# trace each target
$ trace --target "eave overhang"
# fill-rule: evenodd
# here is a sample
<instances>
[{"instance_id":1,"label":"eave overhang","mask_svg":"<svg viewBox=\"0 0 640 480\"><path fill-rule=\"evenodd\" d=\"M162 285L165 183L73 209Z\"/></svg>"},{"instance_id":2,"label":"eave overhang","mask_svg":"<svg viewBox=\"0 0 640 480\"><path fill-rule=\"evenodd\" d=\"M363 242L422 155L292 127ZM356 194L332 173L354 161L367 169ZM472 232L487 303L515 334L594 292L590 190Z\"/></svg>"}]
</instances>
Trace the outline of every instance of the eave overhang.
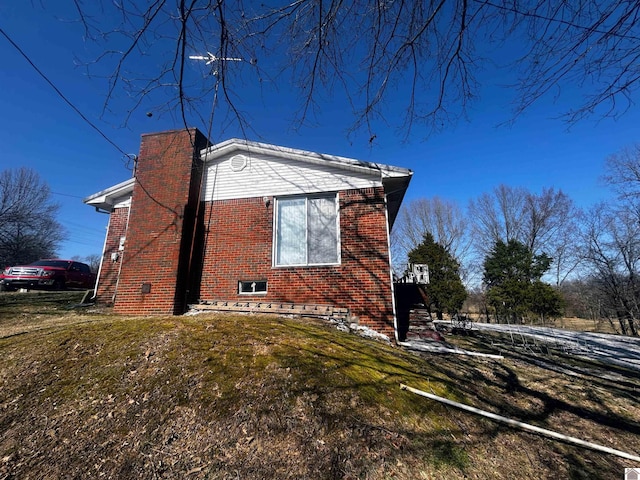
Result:
<instances>
[{"instance_id":1,"label":"eave overhang","mask_svg":"<svg viewBox=\"0 0 640 480\"><path fill-rule=\"evenodd\" d=\"M130 178L130 179L91 195L83 199L83 203L94 207L98 210L110 212L116 204L125 200L132 195L133 189L135 182L135 178Z\"/></svg>"}]
</instances>

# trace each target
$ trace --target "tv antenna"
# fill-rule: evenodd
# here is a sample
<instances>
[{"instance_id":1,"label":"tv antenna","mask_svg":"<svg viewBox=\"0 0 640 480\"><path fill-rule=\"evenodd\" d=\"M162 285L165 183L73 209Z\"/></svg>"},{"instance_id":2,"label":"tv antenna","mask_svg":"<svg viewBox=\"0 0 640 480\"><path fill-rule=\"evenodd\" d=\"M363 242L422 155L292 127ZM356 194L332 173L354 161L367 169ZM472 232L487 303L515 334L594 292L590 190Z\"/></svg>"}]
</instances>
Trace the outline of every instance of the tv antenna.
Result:
<instances>
[{"instance_id":1,"label":"tv antenna","mask_svg":"<svg viewBox=\"0 0 640 480\"><path fill-rule=\"evenodd\" d=\"M195 55L189 56L189 59L195 60L206 61L205 65L210 65L216 62L225 62L229 61L236 62L240 62L244 59L233 57L219 57L209 52L205 55ZM212 71L213 76L218 74L217 68Z\"/></svg>"}]
</instances>

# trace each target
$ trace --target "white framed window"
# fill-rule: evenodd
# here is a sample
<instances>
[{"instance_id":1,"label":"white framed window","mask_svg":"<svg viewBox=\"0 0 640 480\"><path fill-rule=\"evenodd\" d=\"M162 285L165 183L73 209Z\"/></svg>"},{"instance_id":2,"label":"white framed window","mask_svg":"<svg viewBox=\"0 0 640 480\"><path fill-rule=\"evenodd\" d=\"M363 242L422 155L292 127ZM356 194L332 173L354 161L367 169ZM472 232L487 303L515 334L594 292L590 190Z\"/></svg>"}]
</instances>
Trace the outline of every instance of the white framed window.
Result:
<instances>
[{"instance_id":1,"label":"white framed window","mask_svg":"<svg viewBox=\"0 0 640 480\"><path fill-rule=\"evenodd\" d=\"M238 294L267 294L267 280L254 280L242 281L242 280L238 282Z\"/></svg>"},{"instance_id":2,"label":"white framed window","mask_svg":"<svg viewBox=\"0 0 640 480\"><path fill-rule=\"evenodd\" d=\"M327 195L313 195L301 197L276 198L276 213L274 233L274 266L288 266L331 265L340 263L338 200L337 193Z\"/></svg>"}]
</instances>

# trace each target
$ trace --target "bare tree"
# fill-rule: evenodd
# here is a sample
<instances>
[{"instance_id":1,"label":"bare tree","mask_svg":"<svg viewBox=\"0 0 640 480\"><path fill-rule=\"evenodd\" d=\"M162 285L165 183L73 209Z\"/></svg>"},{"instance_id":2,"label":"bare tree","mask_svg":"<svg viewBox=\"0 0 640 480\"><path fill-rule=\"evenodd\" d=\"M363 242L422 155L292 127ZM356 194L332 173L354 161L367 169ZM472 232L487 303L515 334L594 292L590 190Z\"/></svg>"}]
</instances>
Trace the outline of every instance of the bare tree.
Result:
<instances>
[{"instance_id":1,"label":"bare tree","mask_svg":"<svg viewBox=\"0 0 640 480\"><path fill-rule=\"evenodd\" d=\"M91 254L84 257L84 261L90 266L91 270L93 273L97 273L99 269L102 256L99 254Z\"/></svg>"},{"instance_id":2,"label":"bare tree","mask_svg":"<svg viewBox=\"0 0 640 480\"><path fill-rule=\"evenodd\" d=\"M33 261L40 258L52 256L65 235L64 228L54 219L60 206L51 201L49 188L40 178L36 172L27 168L21 168L16 170L7 170L0 172L0 267Z\"/></svg>"},{"instance_id":3,"label":"bare tree","mask_svg":"<svg viewBox=\"0 0 640 480\"><path fill-rule=\"evenodd\" d=\"M100 266L101 259L101 255L97 254L91 254L83 257L78 255L71 257L71 260L73 260L85 263L88 265L93 273L97 273Z\"/></svg>"},{"instance_id":4,"label":"bare tree","mask_svg":"<svg viewBox=\"0 0 640 480\"><path fill-rule=\"evenodd\" d=\"M640 143L624 148L619 152L610 156L606 159L604 180L611 186L618 195L618 198L621 204L630 211L634 213L640 223Z\"/></svg>"},{"instance_id":5,"label":"bare tree","mask_svg":"<svg viewBox=\"0 0 640 480\"><path fill-rule=\"evenodd\" d=\"M560 286L567 280L576 276L583 262L581 247L579 236L578 218L580 211L575 210L570 219L557 231L556 237L552 238L548 249L549 253L553 260L549 274L552 278L551 280L556 286Z\"/></svg>"},{"instance_id":6,"label":"bare tree","mask_svg":"<svg viewBox=\"0 0 640 480\"><path fill-rule=\"evenodd\" d=\"M583 218L583 234L584 254L593 280L593 284L599 291L603 302L602 309L609 317L617 320L623 334L638 335L640 314L640 248L640 226L635 215L627 209L603 204L599 204L591 209Z\"/></svg>"},{"instance_id":7,"label":"bare tree","mask_svg":"<svg viewBox=\"0 0 640 480\"><path fill-rule=\"evenodd\" d=\"M468 223L464 213L457 203L436 196L432 198L422 198L414 199L402 206L393 234L398 239L398 243L406 253L422 243L427 232L433 236L434 241L440 245L458 261L462 260L469 249L468 228Z\"/></svg>"},{"instance_id":8,"label":"bare tree","mask_svg":"<svg viewBox=\"0 0 640 480\"><path fill-rule=\"evenodd\" d=\"M520 45L520 50L500 66L516 74L514 111L516 116L544 96L561 96L565 88L583 95L564 116L570 123L594 112L606 116L618 116L629 108L640 81L637 59L640 55L638 24L640 5L636 2L612 2L608 0L549 0L537 2L521 0L436 0L407 2L355 0L291 0L268 3L216 0L94 1L74 0L78 19L84 27L85 38L94 40L97 51L89 70L92 75L106 76L109 82L107 103L122 92L134 99L129 113L142 106L171 112L188 124L199 118L207 126L211 101L221 88L220 102L226 113L222 118L249 127L241 101L244 82L261 83L267 93L273 93L277 82L296 87L300 95L299 123L313 119L314 113L322 108L324 97L340 95L351 108L354 117L353 128L366 128L374 139L377 120L390 123L408 133L416 122L437 130L465 115L467 105L477 97L480 86L475 72L492 64L483 57L505 45ZM403 103L391 115L385 100L402 85L408 85ZM210 66L196 65L187 58L190 54L212 52ZM243 58L252 66L228 61L224 58ZM206 76L213 71L218 81L214 82Z\"/></svg>"},{"instance_id":9,"label":"bare tree","mask_svg":"<svg viewBox=\"0 0 640 480\"><path fill-rule=\"evenodd\" d=\"M526 189L511 187L501 184L490 193L483 193L478 199L469 201L469 218L473 219L473 231L477 249L484 254L490 251L499 240L507 243L511 240L522 241L523 231L524 212L528 193Z\"/></svg>"},{"instance_id":10,"label":"bare tree","mask_svg":"<svg viewBox=\"0 0 640 480\"><path fill-rule=\"evenodd\" d=\"M523 188L500 185L490 194L485 192L476 200L469 201L469 217L473 223L473 233L476 250L483 256L499 241L506 243L514 239L526 246L534 253L538 254L543 252L554 258L551 270L555 283L560 285L577 266L580 259L576 239L577 230L575 218L578 212L569 197L561 191L553 188L544 188L540 194L534 194Z\"/></svg>"},{"instance_id":11,"label":"bare tree","mask_svg":"<svg viewBox=\"0 0 640 480\"><path fill-rule=\"evenodd\" d=\"M442 246L446 252L460 264L458 273L465 284L473 283L473 260L471 256L471 243L469 233L469 223L464 212L456 202L436 197L430 198L419 198L406 203L402 207L391 235L392 262L396 271L401 271L406 265L408 253L413 250L424 242L426 234L430 234L438 245Z\"/></svg>"},{"instance_id":12,"label":"bare tree","mask_svg":"<svg viewBox=\"0 0 640 480\"><path fill-rule=\"evenodd\" d=\"M535 252L544 251L553 258L550 274L554 277L554 283L559 286L578 266L581 259L577 241L578 229L576 219L579 213L570 198L560 190L557 191L553 188L544 188L539 195L528 194L526 198L526 206L524 212L524 240L531 250Z\"/></svg>"},{"instance_id":13,"label":"bare tree","mask_svg":"<svg viewBox=\"0 0 640 480\"><path fill-rule=\"evenodd\" d=\"M640 328L640 249L640 144L636 144L606 158L604 179L619 196L607 204L598 204L582 217L582 240L587 277L590 285L596 292L600 313L611 321L617 322L623 334L638 335Z\"/></svg>"}]
</instances>

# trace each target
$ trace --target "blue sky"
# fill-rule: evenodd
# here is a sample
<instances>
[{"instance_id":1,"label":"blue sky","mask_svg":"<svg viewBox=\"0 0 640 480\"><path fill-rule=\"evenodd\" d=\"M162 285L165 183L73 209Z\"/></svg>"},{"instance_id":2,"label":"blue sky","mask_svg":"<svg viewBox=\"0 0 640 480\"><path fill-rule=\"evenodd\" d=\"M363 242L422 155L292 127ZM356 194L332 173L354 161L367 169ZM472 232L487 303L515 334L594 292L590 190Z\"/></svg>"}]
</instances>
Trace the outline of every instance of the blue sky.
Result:
<instances>
[{"instance_id":1,"label":"blue sky","mask_svg":"<svg viewBox=\"0 0 640 480\"><path fill-rule=\"evenodd\" d=\"M290 124L299 101L285 85L263 97L257 89L245 84L242 108L250 114L252 127L261 136L248 138L275 144L406 167L415 171L406 199L437 196L456 201L463 207L472 199L502 183L512 186L523 186L534 192L552 186L567 193L578 206L585 207L609 197L610 193L599 180L607 156L639 140L640 113L633 107L618 121L596 117L583 121L569 128L559 120L552 119L567 105L553 103L548 99L538 104L510 126L496 126L511 119L509 93L497 86L506 80L488 70L482 79L485 83L480 98L468 112L468 119L426 138L419 126L406 141L392 128L378 124L376 141L371 146L367 132L348 137L347 129L353 120L342 98L328 98L313 125L294 130ZM61 257L82 256L101 253L107 218L82 203L82 198L129 178L132 173L126 168L121 154L73 111L36 72L4 37L0 37L0 112L0 145L0 170L25 166L36 170L54 193L54 199L61 205L59 220L68 230L68 238L58 252ZM77 107L126 153L138 154L140 134L182 127L166 115L145 116L143 110L134 112L126 129L122 125L132 102L123 97L113 105L109 114L101 118L106 89L104 81L89 77L75 63L75 58L87 53L79 25L59 20L72 17L72 13L42 7L38 2L6 2L0 6L0 26L63 93ZM231 128L215 141L242 135ZM389 123L401 121L390 116Z\"/></svg>"}]
</instances>

